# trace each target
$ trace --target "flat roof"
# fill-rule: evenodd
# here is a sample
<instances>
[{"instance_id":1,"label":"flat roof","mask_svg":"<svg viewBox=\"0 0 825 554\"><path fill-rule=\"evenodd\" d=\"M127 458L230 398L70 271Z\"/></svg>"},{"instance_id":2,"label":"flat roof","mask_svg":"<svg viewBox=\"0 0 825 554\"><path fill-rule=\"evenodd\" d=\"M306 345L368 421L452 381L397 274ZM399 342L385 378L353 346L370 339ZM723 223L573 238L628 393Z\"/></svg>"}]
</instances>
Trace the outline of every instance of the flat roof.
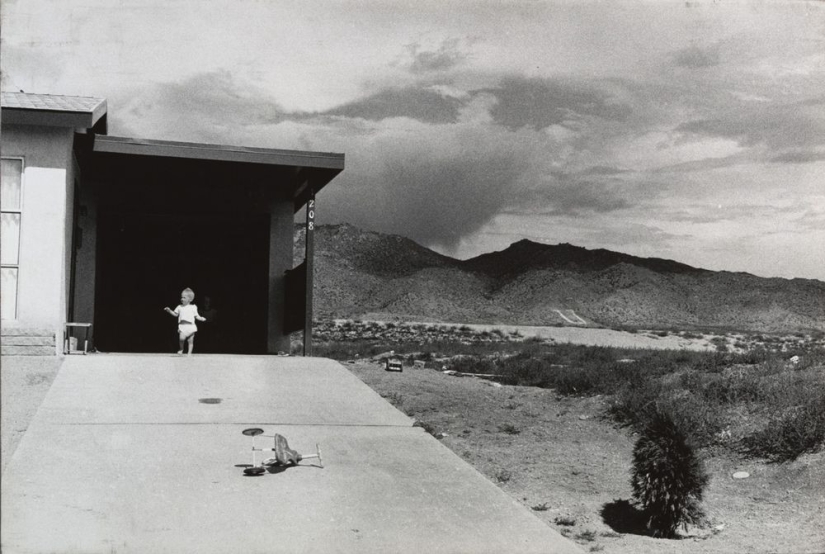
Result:
<instances>
[{"instance_id":1,"label":"flat roof","mask_svg":"<svg viewBox=\"0 0 825 554\"><path fill-rule=\"evenodd\" d=\"M129 174L156 171L190 171L198 165L210 167L213 175L221 175L227 172L236 176L244 175L257 181L269 183L281 189L293 201L295 212L304 205L312 194L318 192L344 170L345 158L344 153L334 153L235 146L99 135L87 135L88 150L92 158L92 171L98 171L104 176L125 172Z\"/></svg>"},{"instance_id":2,"label":"flat roof","mask_svg":"<svg viewBox=\"0 0 825 554\"><path fill-rule=\"evenodd\" d=\"M344 169L344 154L319 152L275 149L183 142L110 136L95 136L93 149L94 153L105 153L172 158L194 159L272 165L301 167L336 170L340 171Z\"/></svg>"},{"instance_id":3,"label":"flat roof","mask_svg":"<svg viewBox=\"0 0 825 554\"><path fill-rule=\"evenodd\" d=\"M0 103L2 122L10 124L37 125L92 129L97 133L106 134L107 101L103 98L78 96L72 96L2 91L0 95Z\"/></svg>"}]
</instances>

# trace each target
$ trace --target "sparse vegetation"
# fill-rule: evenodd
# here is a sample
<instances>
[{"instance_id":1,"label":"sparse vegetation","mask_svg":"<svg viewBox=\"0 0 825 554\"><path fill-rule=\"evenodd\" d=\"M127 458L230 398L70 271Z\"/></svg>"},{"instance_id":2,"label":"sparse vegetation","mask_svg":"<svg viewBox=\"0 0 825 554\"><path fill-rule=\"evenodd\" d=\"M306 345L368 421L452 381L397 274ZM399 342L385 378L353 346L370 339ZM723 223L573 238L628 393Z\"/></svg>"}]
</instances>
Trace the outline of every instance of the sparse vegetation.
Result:
<instances>
[{"instance_id":1,"label":"sparse vegetation","mask_svg":"<svg viewBox=\"0 0 825 554\"><path fill-rule=\"evenodd\" d=\"M631 498L629 476L635 435L658 410L667 411L693 444L695 453L708 460L714 479L714 494L709 496L707 508L714 522L691 530L691 538L712 540L716 551L773 552L792 544L795 549L823 537L813 521L800 519L799 514L821 511L821 495L810 487L812 464L821 460L821 453L785 464L767 463L779 459L754 449L745 450L746 439L766 429L784 413L789 420L823 390L825 355L822 344L809 340L791 345L784 336L763 344L750 337L737 337L751 345L743 352L656 351L590 347L528 340L468 345L453 341L384 345L383 353L391 349L427 364L401 374L384 372L380 357L347 366L377 391L402 391L405 413L437 426L446 445L540 518L589 550L614 541L619 551L653 552L658 547L647 536L647 511ZM564 392L554 385L562 374L577 371L588 373L590 390ZM502 375L506 384L502 387L492 380L445 375L443 369ZM695 539L666 544L668 551L687 553L697 548ZM507 386L522 383L514 377L533 379L545 388ZM798 512L786 510L787 491L792 491ZM732 478L733 472L745 470L755 478L742 481ZM759 532L768 525L783 531L767 538ZM597 540L588 543L578 535L592 528ZM605 491L622 491L612 502L605 503ZM508 373L510 367L530 367L520 376ZM745 531L728 534L719 523ZM505 432L507 423L520 431L517 435ZM752 458L740 457L743 450Z\"/></svg>"},{"instance_id":2,"label":"sparse vegetation","mask_svg":"<svg viewBox=\"0 0 825 554\"><path fill-rule=\"evenodd\" d=\"M743 443L744 451L754 456L766 458L778 462L793 460L805 452L812 452L818 450L825 441L825 390L817 389L813 391L811 399L803 405L789 408L778 416L774 416L764 428L744 438Z\"/></svg>"},{"instance_id":3,"label":"sparse vegetation","mask_svg":"<svg viewBox=\"0 0 825 554\"><path fill-rule=\"evenodd\" d=\"M666 410L697 447L719 447L774 461L786 461L821 448L825 442L825 392L825 374L825 348L820 337L741 336L736 340L749 346L736 352L704 352L684 350L642 350L562 344L532 339L511 340L507 333L476 333L468 326L421 325L381 325L349 321L320 325L315 337L327 339L316 345L315 354L345 360L373 357L391 350L404 357L408 366L419 360L425 367L494 376L503 384L548 388L563 396L606 396L606 415L618 424L642 431L659 410ZM521 431L502 423L499 432L514 435ZM728 336L709 339L716 345L727 344ZM517 404L509 401L504 407L515 411ZM403 399L389 399L399 407Z\"/></svg>"}]
</instances>

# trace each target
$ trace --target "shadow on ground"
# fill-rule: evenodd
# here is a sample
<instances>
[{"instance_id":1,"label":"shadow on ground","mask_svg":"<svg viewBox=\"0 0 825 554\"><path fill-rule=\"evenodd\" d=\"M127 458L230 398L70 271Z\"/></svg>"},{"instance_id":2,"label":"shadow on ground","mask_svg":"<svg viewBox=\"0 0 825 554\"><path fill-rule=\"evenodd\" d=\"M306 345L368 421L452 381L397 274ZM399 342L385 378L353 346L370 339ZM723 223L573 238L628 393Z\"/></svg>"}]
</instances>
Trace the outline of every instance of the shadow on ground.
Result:
<instances>
[{"instance_id":1,"label":"shadow on ground","mask_svg":"<svg viewBox=\"0 0 825 554\"><path fill-rule=\"evenodd\" d=\"M628 500L623 499L604 504L600 512L604 523L616 532L626 534L644 535L649 536L650 534L646 525L646 518L643 510L641 510Z\"/></svg>"}]
</instances>

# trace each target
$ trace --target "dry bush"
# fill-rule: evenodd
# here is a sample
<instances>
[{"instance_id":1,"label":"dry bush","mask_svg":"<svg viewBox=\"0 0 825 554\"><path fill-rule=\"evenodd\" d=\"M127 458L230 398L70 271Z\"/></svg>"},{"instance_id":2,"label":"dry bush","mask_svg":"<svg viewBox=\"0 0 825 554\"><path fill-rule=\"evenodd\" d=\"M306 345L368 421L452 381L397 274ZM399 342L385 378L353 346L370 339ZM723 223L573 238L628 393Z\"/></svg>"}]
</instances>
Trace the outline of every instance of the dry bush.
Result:
<instances>
[{"instance_id":1,"label":"dry bush","mask_svg":"<svg viewBox=\"0 0 825 554\"><path fill-rule=\"evenodd\" d=\"M634 448L631 485L634 497L643 507L647 521L647 527L653 536L673 539L679 526L700 523L705 517L700 505L709 477L688 436L666 411L659 411L646 425Z\"/></svg>"},{"instance_id":2,"label":"dry bush","mask_svg":"<svg viewBox=\"0 0 825 554\"><path fill-rule=\"evenodd\" d=\"M814 452L822 448L825 443L825 391L819 389L816 394L803 405L789 408L782 413L771 418L764 428L744 438L742 442L743 449L747 454L777 462L790 461L807 452Z\"/></svg>"}]
</instances>

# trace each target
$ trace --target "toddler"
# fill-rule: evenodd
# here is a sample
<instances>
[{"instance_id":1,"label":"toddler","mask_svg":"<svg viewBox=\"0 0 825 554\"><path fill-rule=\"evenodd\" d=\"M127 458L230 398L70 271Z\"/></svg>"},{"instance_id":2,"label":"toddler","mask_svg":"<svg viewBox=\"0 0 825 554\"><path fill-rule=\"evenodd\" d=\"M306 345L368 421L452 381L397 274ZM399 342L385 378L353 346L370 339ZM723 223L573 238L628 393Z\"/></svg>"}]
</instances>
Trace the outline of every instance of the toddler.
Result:
<instances>
[{"instance_id":1,"label":"toddler","mask_svg":"<svg viewBox=\"0 0 825 554\"><path fill-rule=\"evenodd\" d=\"M179 351L176 353L183 355L184 343L188 341L188 355L192 355L194 344L194 338L197 331L196 321L207 321L204 317L200 316L196 305L192 304L195 295L192 289L186 287L181 294L181 304L172 311L168 306L163 309L171 315L178 317Z\"/></svg>"}]
</instances>

